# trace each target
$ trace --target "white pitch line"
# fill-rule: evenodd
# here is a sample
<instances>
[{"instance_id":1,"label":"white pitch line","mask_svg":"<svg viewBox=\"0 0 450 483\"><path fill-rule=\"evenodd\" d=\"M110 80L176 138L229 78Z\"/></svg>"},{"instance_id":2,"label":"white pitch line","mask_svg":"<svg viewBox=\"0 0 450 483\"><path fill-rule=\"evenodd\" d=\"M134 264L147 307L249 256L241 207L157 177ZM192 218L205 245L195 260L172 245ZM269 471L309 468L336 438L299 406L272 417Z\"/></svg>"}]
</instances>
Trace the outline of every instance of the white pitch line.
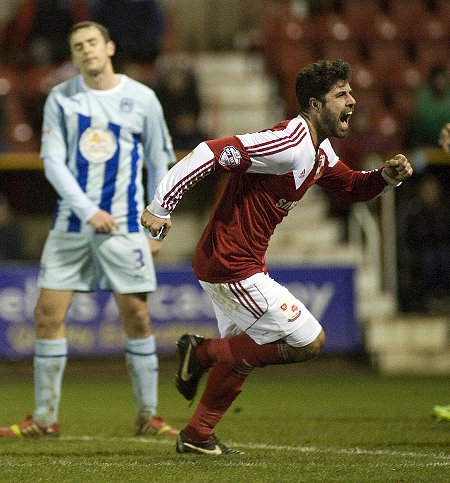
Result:
<instances>
[{"instance_id":1,"label":"white pitch line","mask_svg":"<svg viewBox=\"0 0 450 483\"><path fill-rule=\"evenodd\" d=\"M281 451L290 451L304 453L318 453L339 454L358 455L381 456L386 456L410 458L433 458L436 460L445 461L444 465L450 465L450 454L440 453L424 453L408 451L374 450L359 448L320 448L312 446L303 446L277 445L261 443L242 443L229 441L229 444L238 448L256 450ZM119 442L138 442L148 444L156 444L173 446L176 442L166 439L162 439L138 437L113 437L91 436L62 436L58 439L66 441Z\"/></svg>"}]
</instances>

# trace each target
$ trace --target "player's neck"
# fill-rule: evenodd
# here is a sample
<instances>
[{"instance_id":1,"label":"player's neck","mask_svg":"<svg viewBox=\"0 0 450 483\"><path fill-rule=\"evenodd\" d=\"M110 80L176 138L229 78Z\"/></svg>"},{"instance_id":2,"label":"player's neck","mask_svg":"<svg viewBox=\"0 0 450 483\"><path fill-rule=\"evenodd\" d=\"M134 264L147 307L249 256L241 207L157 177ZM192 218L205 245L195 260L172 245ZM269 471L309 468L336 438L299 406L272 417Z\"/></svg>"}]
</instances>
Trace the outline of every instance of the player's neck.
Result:
<instances>
[{"instance_id":1,"label":"player's neck","mask_svg":"<svg viewBox=\"0 0 450 483\"><path fill-rule=\"evenodd\" d=\"M303 110L300 114L306 122L307 123L314 146L318 147L324 139L320 137L319 133L315 126L313 121L308 113L304 111Z\"/></svg>"},{"instance_id":2,"label":"player's neck","mask_svg":"<svg viewBox=\"0 0 450 483\"><path fill-rule=\"evenodd\" d=\"M120 81L120 76L112 71L108 72L102 72L94 76L83 75L83 79L85 83L89 88L99 90L107 90L112 89L118 85Z\"/></svg>"}]
</instances>

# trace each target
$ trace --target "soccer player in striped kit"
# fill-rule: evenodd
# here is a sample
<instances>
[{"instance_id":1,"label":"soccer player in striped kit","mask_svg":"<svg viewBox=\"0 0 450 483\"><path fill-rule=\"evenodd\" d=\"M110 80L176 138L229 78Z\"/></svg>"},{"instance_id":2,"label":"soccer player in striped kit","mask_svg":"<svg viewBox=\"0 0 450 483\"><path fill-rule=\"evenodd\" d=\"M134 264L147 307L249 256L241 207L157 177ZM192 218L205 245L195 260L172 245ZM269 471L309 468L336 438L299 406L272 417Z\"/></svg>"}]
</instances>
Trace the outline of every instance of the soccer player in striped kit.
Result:
<instances>
[{"instance_id":1,"label":"soccer player in striped kit","mask_svg":"<svg viewBox=\"0 0 450 483\"><path fill-rule=\"evenodd\" d=\"M126 335L126 363L132 382L137 413L135 432L139 436L149 434L175 437L179 434L157 414L158 378L158 356L148 313L147 294L156 289L155 271L150 246L155 253L161 245L160 241L147 238L139 219L144 206L143 165L147 168L149 197L153 196L154 188L164 176L175 157L160 103L151 89L125 76L114 72L111 59L115 52L115 47L106 28L96 22L83 22L73 26L69 38L72 59L80 74L54 87L45 103L41 153L47 178L59 195L54 222L43 251L38 282L40 291L35 309L36 335L34 365L35 408L33 413L20 423L0 429L0 436L13 437L59 435L58 412L63 374L67 358L67 342L65 336L65 318L75 292L94 291L97 283L101 288L113 291Z\"/></svg>"},{"instance_id":2,"label":"soccer player in striped kit","mask_svg":"<svg viewBox=\"0 0 450 483\"><path fill-rule=\"evenodd\" d=\"M176 452L216 455L235 452L216 439L214 429L241 390L243 384L254 367L306 361L318 354L325 341L325 335L320 324L300 300L269 276L265 256L269 240L275 228L291 210L301 210L296 205L310 186L316 183L339 199L353 202L369 200L398 185L412 175L412 168L405 156L399 154L385 162L382 168L369 172L352 171L342 162L334 151L328 137L345 137L355 105L350 85L351 70L348 63L337 61L318 61L304 68L296 78L296 90L301 113L296 117L264 131L203 142L169 171L157 188L155 198L142 214L141 222L153 235L166 236L171 226L170 215L187 189L216 169L230 173L227 184L198 243L193 262L194 271L202 286L211 297L222 339L208 339L187 333L178 340L179 364L176 384L179 392L188 400L194 399L201 376L210 369L204 392L192 417L177 439Z\"/></svg>"}]
</instances>

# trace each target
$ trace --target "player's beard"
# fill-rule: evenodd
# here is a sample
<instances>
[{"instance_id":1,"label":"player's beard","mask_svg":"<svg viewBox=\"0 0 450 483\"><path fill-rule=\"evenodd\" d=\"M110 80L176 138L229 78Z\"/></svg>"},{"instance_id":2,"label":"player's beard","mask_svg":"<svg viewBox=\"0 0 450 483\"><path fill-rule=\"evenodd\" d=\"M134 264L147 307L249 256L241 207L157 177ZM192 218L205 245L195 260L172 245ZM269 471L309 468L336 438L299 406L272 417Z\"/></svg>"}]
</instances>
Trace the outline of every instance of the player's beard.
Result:
<instances>
[{"instance_id":1,"label":"player's beard","mask_svg":"<svg viewBox=\"0 0 450 483\"><path fill-rule=\"evenodd\" d=\"M324 103L321 118L321 124L320 128L323 138L335 137L339 138L343 138L347 135L348 129L348 125L346 130L341 129L341 120L340 122L341 114L336 113L329 109L326 103Z\"/></svg>"}]
</instances>

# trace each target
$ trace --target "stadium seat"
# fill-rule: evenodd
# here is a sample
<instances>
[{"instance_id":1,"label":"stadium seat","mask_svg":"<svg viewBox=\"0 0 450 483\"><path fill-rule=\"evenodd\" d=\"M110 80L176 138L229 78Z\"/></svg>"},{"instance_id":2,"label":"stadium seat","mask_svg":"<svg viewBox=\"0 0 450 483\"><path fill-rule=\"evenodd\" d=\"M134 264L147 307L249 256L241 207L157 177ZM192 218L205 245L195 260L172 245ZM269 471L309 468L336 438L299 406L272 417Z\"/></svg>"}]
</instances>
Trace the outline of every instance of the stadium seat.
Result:
<instances>
[{"instance_id":1,"label":"stadium seat","mask_svg":"<svg viewBox=\"0 0 450 483\"><path fill-rule=\"evenodd\" d=\"M428 8L428 3L424 0L395 0L390 2L389 7L389 14L400 26L402 30L407 32L411 29L414 29L430 11Z\"/></svg>"},{"instance_id":2,"label":"stadium seat","mask_svg":"<svg viewBox=\"0 0 450 483\"><path fill-rule=\"evenodd\" d=\"M364 55L361 43L357 40L350 40L342 42L334 40L324 40L320 46L322 57L328 59L341 59L352 64L364 62Z\"/></svg>"},{"instance_id":3,"label":"stadium seat","mask_svg":"<svg viewBox=\"0 0 450 483\"><path fill-rule=\"evenodd\" d=\"M419 41L437 40L448 41L450 34L450 20L446 20L437 14L435 13L427 13L421 17L420 22L416 22L416 24L412 26L409 24L402 25L399 21L400 29L400 37L416 42Z\"/></svg>"},{"instance_id":4,"label":"stadium seat","mask_svg":"<svg viewBox=\"0 0 450 483\"><path fill-rule=\"evenodd\" d=\"M434 2L436 6L435 13L447 23L447 25L450 24L450 2L447 0L435 0L435 2Z\"/></svg>"},{"instance_id":5,"label":"stadium seat","mask_svg":"<svg viewBox=\"0 0 450 483\"><path fill-rule=\"evenodd\" d=\"M404 135L405 135L404 130L406 126L405 120L400 118L399 114L392 108L383 108L372 112L373 128L373 133L383 138L386 141L385 150L394 150L401 149L403 145Z\"/></svg>"},{"instance_id":6,"label":"stadium seat","mask_svg":"<svg viewBox=\"0 0 450 483\"><path fill-rule=\"evenodd\" d=\"M377 77L382 80L384 76L389 76L389 71L393 70L394 64L397 71L397 62L402 65L407 64L410 59L408 53L407 46L404 42L398 41L391 41L377 40L379 41L374 41L369 44L369 63L377 74Z\"/></svg>"},{"instance_id":7,"label":"stadium seat","mask_svg":"<svg viewBox=\"0 0 450 483\"><path fill-rule=\"evenodd\" d=\"M342 4L341 13L345 21L356 36L363 39L366 38L369 33L373 28L375 18L382 16L383 12L381 8L378 0L364 0L364 8L361 8L361 0L342 0Z\"/></svg>"},{"instance_id":8,"label":"stadium seat","mask_svg":"<svg viewBox=\"0 0 450 483\"><path fill-rule=\"evenodd\" d=\"M414 93L414 89L405 87L403 88L392 89L391 94L392 106L398 116L406 122L413 114L415 106Z\"/></svg>"},{"instance_id":9,"label":"stadium seat","mask_svg":"<svg viewBox=\"0 0 450 483\"><path fill-rule=\"evenodd\" d=\"M310 19L314 27L315 37L318 41L333 40L342 42L357 38L356 34L352 29L350 25L343 16L333 13L323 13L313 17Z\"/></svg>"},{"instance_id":10,"label":"stadium seat","mask_svg":"<svg viewBox=\"0 0 450 483\"><path fill-rule=\"evenodd\" d=\"M419 68L423 71L428 71L433 65L440 64L448 65L450 69L450 43L448 39L441 41L435 41L431 40L427 41L415 42L414 48L416 57L415 60Z\"/></svg>"},{"instance_id":11,"label":"stadium seat","mask_svg":"<svg viewBox=\"0 0 450 483\"><path fill-rule=\"evenodd\" d=\"M375 41L394 41L401 37L401 30L396 19L384 13L378 13L372 18L366 20L359 32L359 36L368 42Z\"/></svg>"},{"instance_id":12,"label":"stadium seat","mask_svg":"<svg viewBox=\"0 0 450 483\"><path fill-rule=\"evenodd\" d=\"M261 47L262 52L269 70L277 76L284 70L286 64L291 63L295 65L303 62L302 59L315 59L317 55L313 41L312 22L298 18L288 9L282 9L280 12L270 15L266 12L263 24L264 28L263 36L264 40ZM291 62L289 56L295 57Z\"/></svg>"}]
</instances>

